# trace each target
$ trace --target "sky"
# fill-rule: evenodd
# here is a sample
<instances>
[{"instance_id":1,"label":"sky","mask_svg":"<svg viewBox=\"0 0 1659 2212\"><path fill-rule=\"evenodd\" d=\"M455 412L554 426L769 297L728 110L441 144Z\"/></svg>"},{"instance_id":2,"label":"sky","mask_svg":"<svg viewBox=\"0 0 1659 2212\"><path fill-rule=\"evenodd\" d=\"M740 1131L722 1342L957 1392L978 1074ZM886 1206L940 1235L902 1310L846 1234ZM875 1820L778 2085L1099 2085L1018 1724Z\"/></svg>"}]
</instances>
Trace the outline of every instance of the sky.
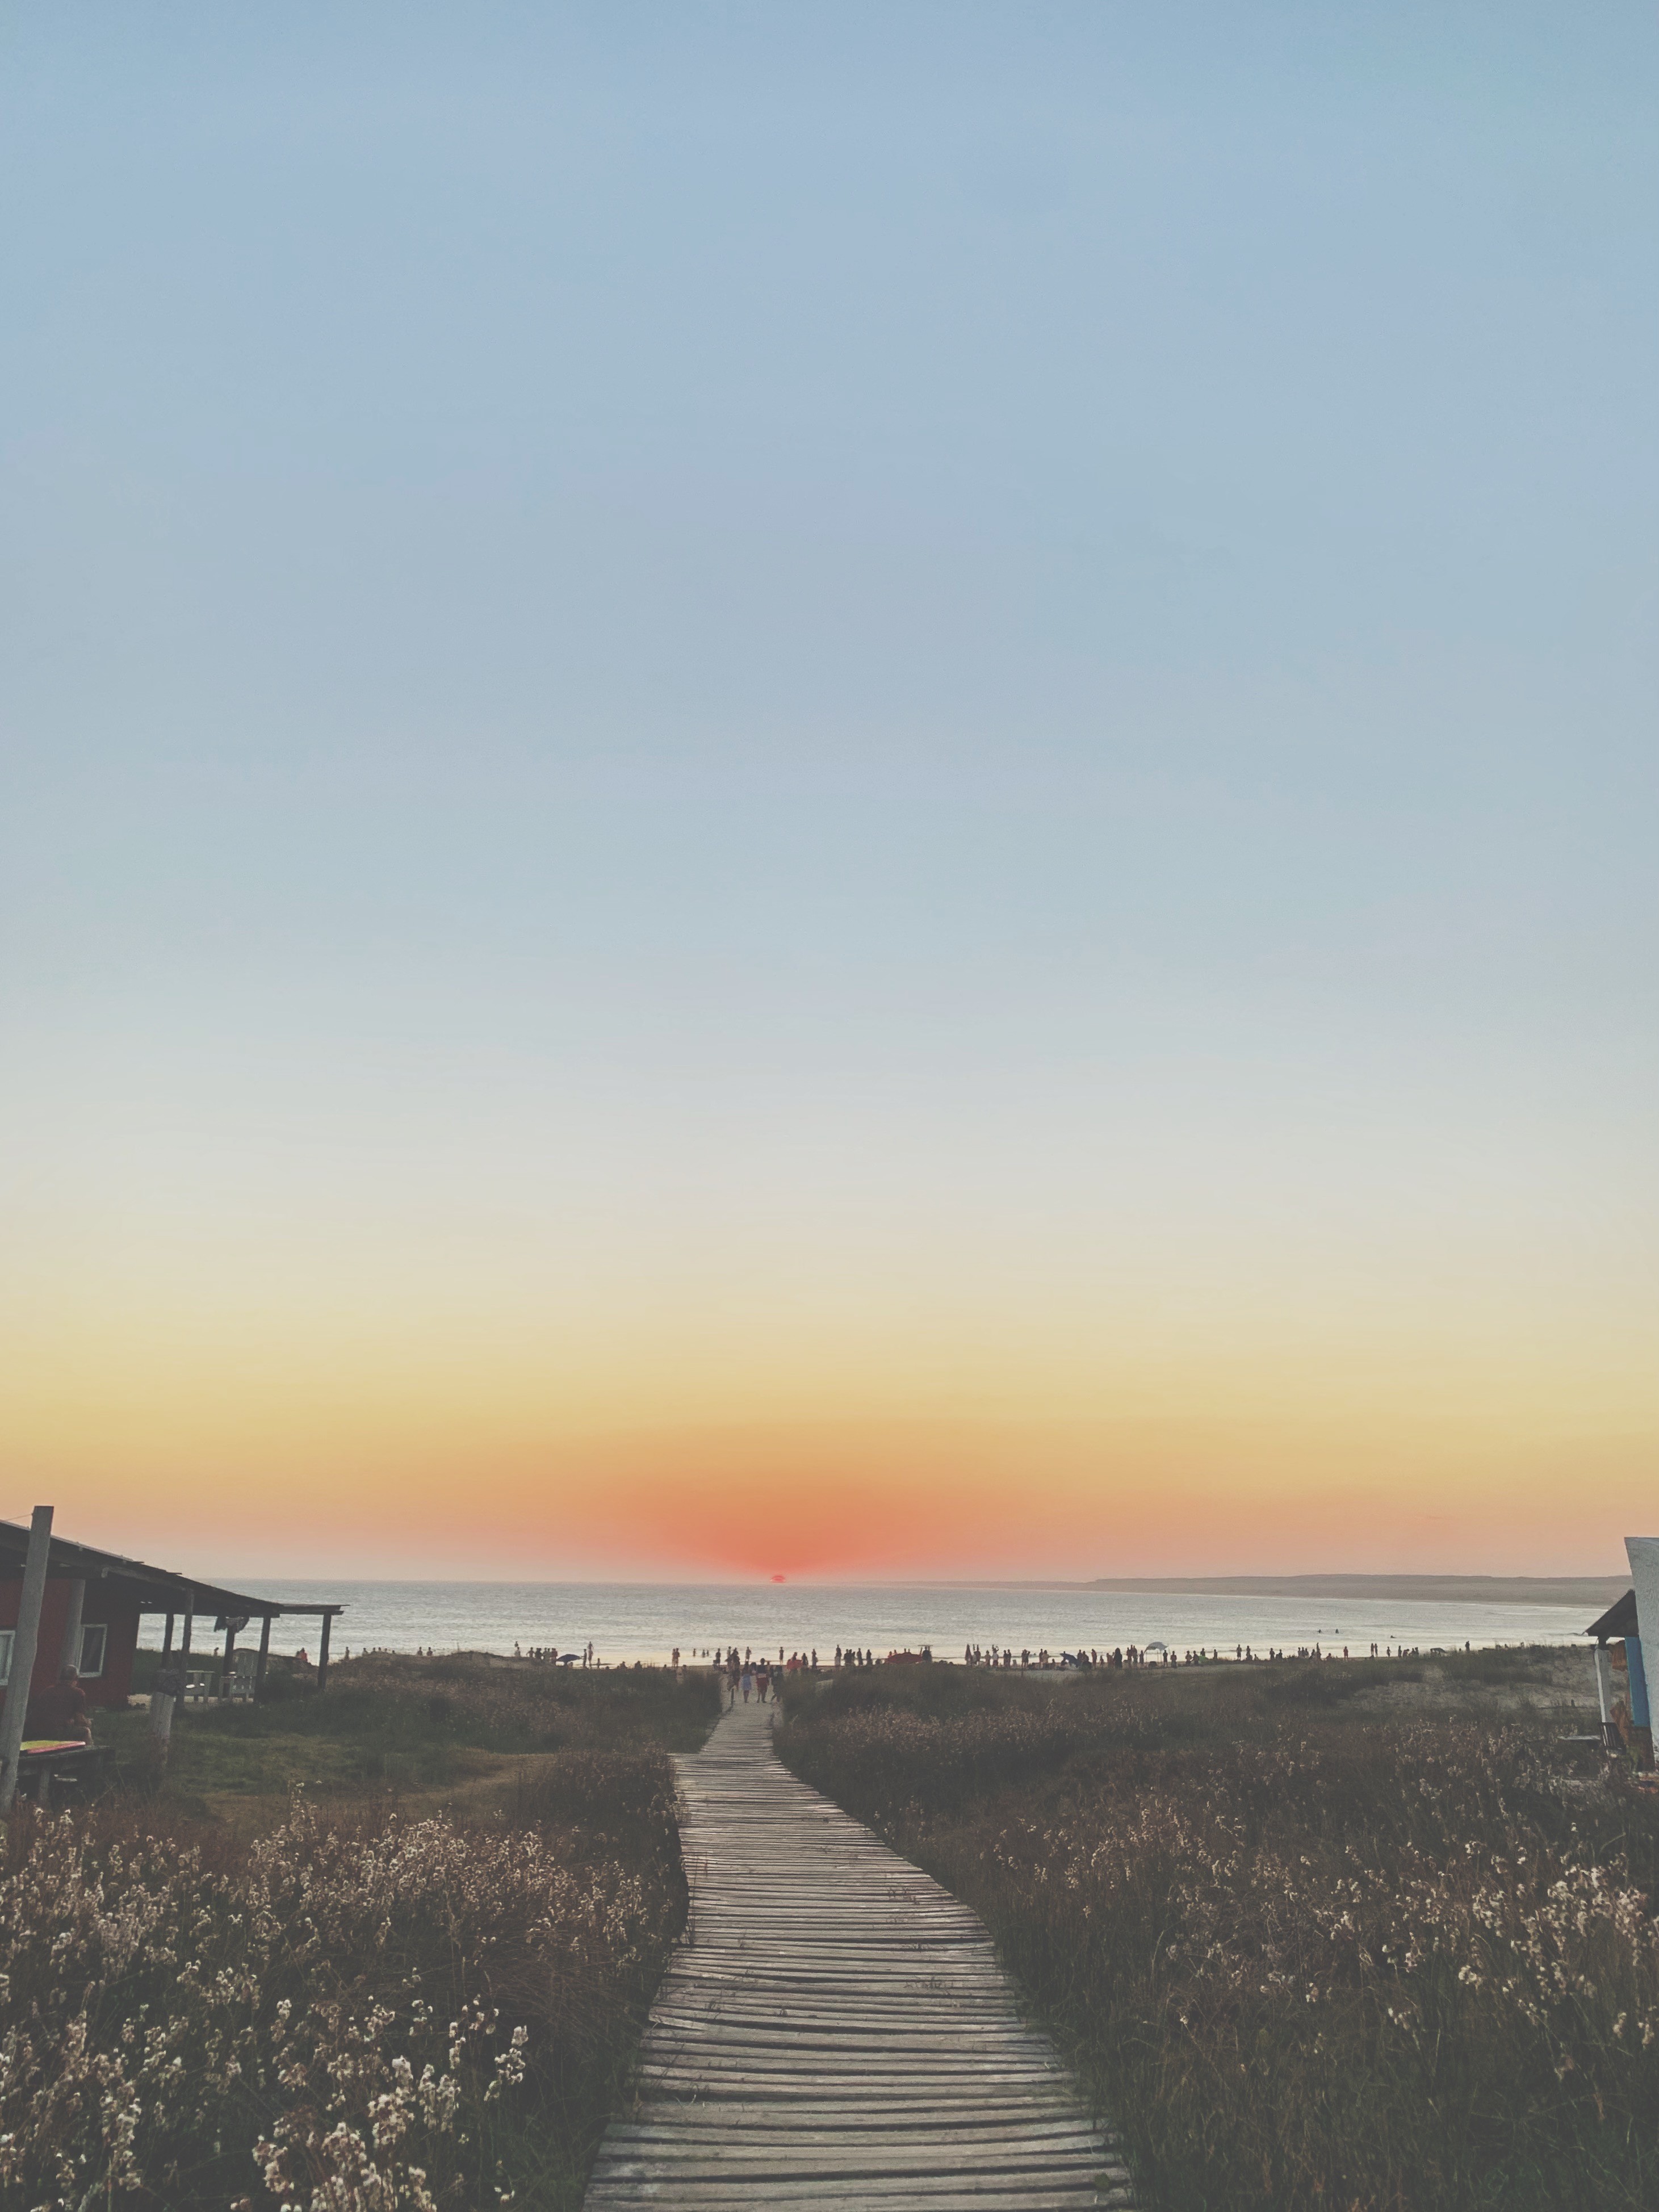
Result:
<instances>
[{"instance_id":1,"label":"sky","mask_svg":"<svg viewBox=\"0 0 1659 2212\"><path fill-rule=\"evenodd\" d=\"M214 1573L743 1577L1430 1571L1617 1572L1659 1494L1655 667L1659 25L1635 6L1002 3L284 0L283 7L6 0L0 27L0 1443L9 1518L51 1501L64 1533Z\"/></svg>"}]
</instances>

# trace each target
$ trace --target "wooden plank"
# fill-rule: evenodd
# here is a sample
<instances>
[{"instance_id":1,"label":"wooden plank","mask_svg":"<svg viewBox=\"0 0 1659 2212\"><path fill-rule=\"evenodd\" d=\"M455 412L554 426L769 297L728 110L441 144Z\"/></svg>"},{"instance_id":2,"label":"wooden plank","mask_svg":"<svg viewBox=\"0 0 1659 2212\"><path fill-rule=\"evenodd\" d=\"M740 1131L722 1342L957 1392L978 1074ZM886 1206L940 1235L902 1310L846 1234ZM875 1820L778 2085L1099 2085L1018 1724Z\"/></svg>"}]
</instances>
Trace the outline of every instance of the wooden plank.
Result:
<instances>
[{"instance_id":1,"label":"wooden plank","mask_svg":"<svg viewBox=\"0 0 1659 2212\"><path fill-rule=\"evenodd\" d=\"M1023 2016L978 1918L847 1815L787 1772L770 1753L770 1708L740 1707L723 1717L702 1753L677 1759L683 1850L692 1893L691 1924L658 1995L642 2050L635 2106L608 2131L586 2192L586 2212L640 2212L647 2205L838 2212L1081 2212L1084 2207L1133 2208L1118 2142L1081 2105L1048 2040Z\"/></svg>"},{"instance_id":2,"label":"wooden plank","mask_svg":"<svg viewBox=\"0 0 1659 2212\"><path fill-rule=\"evenodd\" d=\"M732 2177L749 2184L759 2179L783 2184L808 2176L816 2180L863 2180L875 2186L899 2179L934 2181L966 2176L979 2183L998 2179L1006 2185L1012 2180L1097 2179L1103 2162L1093 2147L1037 2143L1023 2149L991 2150L978 2145L957 2147L955 2153L939 2144L921 2144L906 2152L878 2146L856 2154L823 2148L808 2157L787 2144L747 2149L733 2145L717 2154L704 2148L672 2159L656 2148L629 2156L603 2156L597 2170L611 2179L650 2179L669 2171L683 2181Z\"/></svg>"},{"instance_id":3,"label":"wooden plank","mask_svg":"<svg viewBox=\"0 0 1659 2212\"><path fill-rule=\"evenodd\" d=\"M745 2148L788 2142L860 2152L872 2146L903 2150L925 2143L963 2144L975 2148L1024 2145L1037 2140L1098 2145L1098 2135L1084 2116L1058 2112L1048 2116L1005 2115L987 2124L954 2124L944 2120L907 2125L824 2125L810 2115L790 2114L761 2124L732 2119L728 2112L726 2125L701 2128L659 2120L617 2124L606 2142L631 2151L644 2144L659 2144L666 2150L740 2140Z\"/></svg>"},{"instance_id":4,"label":"wooden plank","mask_svg":"<svg viewBox=\"0 0 1659 2212\"><path fill-rule=\"evenodd\" d=\"M728 2172L694 2179L665 2169L655 2176L622 2176L611 2182L595 2176L585 2203L591 2208L617 2200L718 2205L723 2203L872 2204L877 2202L927 2205L940 2212L959 2205L980 2212L988 2201L1023 2207L1055 2203L1075 2208L1127 2201L1127 2185L1108 2174L1040 2178L957 2175L900 2177L884 2181L800 2174L787 2180L763 2174L749 2179Z\"/></svg>"},{"instance_id":5,"label":"wooden plank","mask_svg":"<svg viewBox=\"0 0 1659 2212\"><path fill-rule=\"evenodd\" d=\"M1005 2033L986 2028L970 2035L937 2028L907 2034L901 2025L776 2018L747 2021L718 2014L699 2012L668 2015L652 2023L651 2038L664 2048L672 2045L688 2051L706 2047L734 2054L751 2052L774 2062L794 2058L806 2051L821 2051L970 2067L978 2071L1005 2065L1054 2065L1032 2036L1018 2027Z\"/></svg>"},{"instance_id":6,"label":"wooden plank","mask_svg":"<svg viewBox=\"0 0 1659 2212\"><path fill-rule=\"evenodd\" d=\"M847 2203L866 2206L877 2197L943 2208L978 2207L987 2197L1023 2204L1057 2199L1071 2206L1096 2206L1104 2192L1121 2191L1125 2185L1100 2174L1003 2176L963 2173L890 2177L886 2179L803 2173L784 2179L768 2172L749 2179L728 2172L693 2179L665 2169L659 2177L621 2177L609 2187L651 2192L660 2200L681 2205L753 2201L769 2204Z\"/></svg>"}]
</instances>

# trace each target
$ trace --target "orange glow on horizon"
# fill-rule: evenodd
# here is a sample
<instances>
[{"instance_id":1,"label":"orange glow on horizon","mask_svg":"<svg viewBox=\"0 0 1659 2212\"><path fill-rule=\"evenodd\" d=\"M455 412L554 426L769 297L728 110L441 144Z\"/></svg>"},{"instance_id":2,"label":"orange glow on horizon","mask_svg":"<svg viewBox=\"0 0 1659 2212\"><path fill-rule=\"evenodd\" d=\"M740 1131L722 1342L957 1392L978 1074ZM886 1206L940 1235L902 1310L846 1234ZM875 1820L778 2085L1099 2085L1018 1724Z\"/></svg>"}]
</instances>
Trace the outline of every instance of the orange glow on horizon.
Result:
<instances>
[{"instance_id":1,"label":"orange glow on horizon","mask_svg":"<svg viewBox=\"0 0 1659 2212\"><path fill-rule=\"evenodd\" d=\"M588 1435L503 1456L428 1447L422 1455L277 1461L233 1482L180 1468L171 1483L133 1483L96 1465L36 1467L32 1487L58 1502L65 1525L97 1540L252 1572L362 1573L726 1580L1054 1576L1070 1580L1124 1573L1334 1571L1603 1571L1617 1528L1638 1519L1651 1490L1648 1440L1604 1437L1496 1449L1404 1430L1358 1442L1329 1431L1170 1421L1160 1424L847 1423Z\"/></svg>"},{"instance_id":2,"label":"orange glow on horizon","mask_svg":"<svg viewBox=\"0 0 1659 2212\"><path fill-rule=\"evenodd\" d=\"M467 1281L441 1303L432 1278L246 1275L164 1285L147 1301L105 1278L13 1307L0 1400L15 1517L47 1498L77 1534L213 1572L714 1578L1028 1576L1333 1571L1616 1571L1621 1532L1647 1516L1659 1425L1643 1310L1621 1285L1563 1316L1506 1280L1370 1285L1315 1303L1291 1273L1219 1278L1186 1307L1150 1271L1118 1285L1060 1278L1035 1290L988 1266L968 1286L947 1272L884 1292L872 1272L857 1303L834 1283L782 1302L731 1279L643 1299L625 1282L590 1298L494 1295Z\"/></svg>"},{"instance_id":3,"label":"orange glow on horizon","mask_svg":"<svg viewBox=\"0 0 1659 2212\"><path fill-rule=\"evenodd\" d=\"M32 182L6 210L49 304L19 318L7 356L7 516L27 566L7 597L0 1267L0 1516L50 1501L64 1530L204 1577L1030 1579L1306 1571L1612 1575L1659 1497L1659 1189L1653 1140L1650 303L1630 279L1655 28L1589 38L1566 8L1396 30L1391 11L1326 9L1316 45L1261 12L1088 8L907 10L179 9L161 40L143 10L33 6L7 54L9 148Z\"/></svg>"}]
</instances>

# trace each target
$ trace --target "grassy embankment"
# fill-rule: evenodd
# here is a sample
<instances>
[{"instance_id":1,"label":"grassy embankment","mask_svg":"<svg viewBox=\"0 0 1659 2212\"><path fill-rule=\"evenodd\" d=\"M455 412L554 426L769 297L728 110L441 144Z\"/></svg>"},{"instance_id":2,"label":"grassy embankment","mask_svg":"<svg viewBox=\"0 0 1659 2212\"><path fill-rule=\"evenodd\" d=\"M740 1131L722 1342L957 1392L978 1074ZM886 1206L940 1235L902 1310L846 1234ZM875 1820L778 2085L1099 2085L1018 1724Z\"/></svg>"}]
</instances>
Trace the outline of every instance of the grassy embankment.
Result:
<instances>
[{"instance_id":1,"label":"grassy embankment","mask_svg":"<svg viewBox=\"0 0 1659 2212\"><path fill-rule=\"evenodd\" d=\"M640 2020L685 1907L665 1750L696 1746L718 1709L708 1679L486 1668L459 1661L368 1661L342 1664L327 1692L181 1717L165 1773L149 1766L142 1714L100 1716L99 1735L119 1745L124 1784L95 1808L47 1821L21 1809L6 1832L0 1934L0 2209L146 2204L175 2212L326 2203L342 2212L465 2212L504 2203L574 2207L597 2138L624 2084Z\"/></svg>"},{"instance_id":2,"label":"grassy embankment","mask_svg":"<svg viewBox=\"0 0 1659 2212\"><path fill-rule=\"evenodd\" d=\"M1150 2205L1171 2212L1606 2212L1659 2204L1659 1806L1562 1736L1582 1724L1588 1657L1499 1651L1402 1667L1361 1662L1146 1671L1051 1684L947 1668L852 1674L823 1692L789 1691L784 1758L975 1907L1128 2144Z\"/></svg>"}]
</instances>

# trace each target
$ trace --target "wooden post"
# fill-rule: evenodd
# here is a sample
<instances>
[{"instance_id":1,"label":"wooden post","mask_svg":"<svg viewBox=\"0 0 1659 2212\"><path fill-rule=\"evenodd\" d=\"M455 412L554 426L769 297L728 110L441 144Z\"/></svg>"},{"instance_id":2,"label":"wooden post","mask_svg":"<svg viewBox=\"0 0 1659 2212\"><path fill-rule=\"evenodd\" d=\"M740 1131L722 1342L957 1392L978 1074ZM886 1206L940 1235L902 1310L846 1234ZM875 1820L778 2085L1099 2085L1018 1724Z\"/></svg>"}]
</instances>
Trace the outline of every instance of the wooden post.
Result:
<instances>
[{"instance_id":1,"label":"wooden post","mask_svg":"<svg viewBox=\"0 0 1659 2212\"><path fill-rule=\"evenodd\" d=\"M161 1659L149 1708L149 1728L163 1759L169 1750L171 1731L175 1712L183 1695L185 1663L188 1655L194 1598L183 1617L183 1635L176 1667L166 1663L174 1656L174 1637L179 1617L170 1609L166 1616Z\"/></svg>"},{"instance_id":2,"label":"wooden post","mask_svg":"<svg viewBox=\"0 0 1659 2212\"><path fill-rule=\"evenodd\" d=\"M319 1693L325 1690L329 1661L330 1638L332 1615L325 1612L322 1617L319 1643L318 1687Z\"/></svg>"},{"instance_id":3,"label":"wooden post","mask_svg":"<svg viewBox=\"0 0 1659 2212\"><path fill-rule=\"evenodd\" d=\"M38 1645L40 1624L49 1559L53 1508L40 1505L33 1509L9 1674L3 1710L0 1711L0 1814L11 1811L17 1787L19 1752L24 1735L28 1701Z\"/></svg>"},{"instance_id":4,"label":"wooden post","mask_svg":"<svg viewBox=\"0 0 1659 2212\"><path fill-rule=\"evenodd\" d=\"M188 1593L185 1609L183 1615L179 1654L179 1662L175 1671L178 1685L177 1698L181 1707L188 1702L188 1671L191 1649L195 1609L194 1592L192 1588Z\"/></svg>"},{"instance_id":5,"label":"wooden post","mask_svg":"<svg viewBox=\"0 0 1659 2212\"><path fill-rule=\"evenodd\" d=\"M74 1579L69 1584L69 1598L60 1665L64 1668L80 1668L83 1612L86 1584L84 1579Z\"/></svg>"},{"instance_id":6,"label":"wooden post","mask_svg":"<svg viewBox=\"0 0 1659 2212\"><path fill-rule=\"evenodd\" d=\"M272 1616L267 1613L263 1617L256 1672L256 1687L265 1680L267 1670Z\"/></svg>"},{"instance_id":7,"label":"wooden post","mask_svg":"<svg viewBox=\"0 0 1659 2212\"><path fill-rule=\"evenodd\" d=\"M1617 1750L1619 1744L1617 1727L1612 1717L1612 1689L1610 1658L1607 1645L1599 1643L1594 1650L1600 1718L1604 1747L1609 1751Z\"/></svg>"},{"instance_id":8,"label":"wooden post","mask_svg":"<svg viewBox=\"0 0 1659 2212\"><path fill-rule=\"evenodd\" d=\"M229 1687L237 1631L230 1617L227 1615L227 1624L222 1667L220 1693L222 1699L228 1699L230 1694Z\"/></svg>"}]
</instances>

